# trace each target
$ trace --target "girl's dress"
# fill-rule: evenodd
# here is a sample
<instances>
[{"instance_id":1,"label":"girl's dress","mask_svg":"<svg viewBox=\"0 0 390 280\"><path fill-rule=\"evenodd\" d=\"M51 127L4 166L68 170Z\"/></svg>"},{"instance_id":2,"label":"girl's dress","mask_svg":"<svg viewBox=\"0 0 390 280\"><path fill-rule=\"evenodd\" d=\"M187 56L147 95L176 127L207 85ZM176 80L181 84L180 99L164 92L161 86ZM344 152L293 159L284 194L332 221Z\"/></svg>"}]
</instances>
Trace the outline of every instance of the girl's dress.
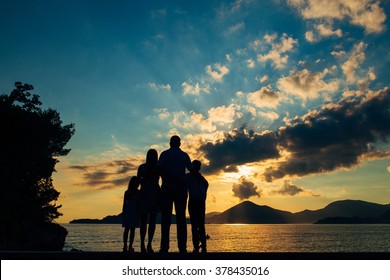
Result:
<instances>
[{"instance_id":1,"label":"girl's dress","mask_svg":"<svg viewBox=\"0 0 390 280\"><path fill-rule=\"evenodd\" d=\"M139 195L139 190L134 191L136 192L131 193L127 190L124 195L124 199L122 217L122 227L130 228L135 227L139 227L139 199L140 193Z\"/></svg>"}]
</instances>

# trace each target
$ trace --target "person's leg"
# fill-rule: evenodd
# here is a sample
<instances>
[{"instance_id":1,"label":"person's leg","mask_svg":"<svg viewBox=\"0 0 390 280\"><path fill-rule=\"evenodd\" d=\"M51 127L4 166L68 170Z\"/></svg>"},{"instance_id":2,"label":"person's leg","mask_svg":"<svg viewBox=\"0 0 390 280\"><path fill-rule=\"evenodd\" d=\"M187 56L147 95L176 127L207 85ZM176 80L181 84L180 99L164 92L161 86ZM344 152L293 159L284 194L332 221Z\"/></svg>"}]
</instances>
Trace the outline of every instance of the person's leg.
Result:
<instances>
[{"instance_id":1,"label":"person's leg","mask_svg":"<svg viewBox=\"0 0 390 280\"><path fill-rule=\"evenodd\" d=\"M198 220L199 236L202 248L202 252L204 253L207 252L206 236L205 223L205 201L199 201L198 210L199 210L198 215Z\"/></svg>"},{"instance_id":2,"label":"person's leg","mask_svg":"<svg viewBox=\"0 0 390 280\"><path fill-rule=\"evenodd\" d=\"M148 236L148 240L147 251L149 252L153 252L152 245L154 235L156 226L156 220L157 212L153 211L152 210L149 214L149 223Z\"/></svg>"},{"instance_id":3,"label":"person's leg","mask_svg":"<svg viewBox=\"0 0 390 280\"><path fill-rule=\"evenodd\" d=\"M124 228L123 237L123 252L126 252L128 250L127 243L128 240L129 228L127 227Z\"/></svg>"},{"instance_id":4,"label":"person's leg","mask_svg":"<svg viewBox=\"0 0 390 280\"><path fill-rule=\"evenodd\" d=\"M190 217L191 225L192 238L193 248L193 252L198 252L199 250L199 237L197 228L196 215L196 205L195 205L193 200L190 199L188 203L188 208Z\"/></svg>"},{"instance_id":5,"label":"person's leg","mask_svg":"<svg viewBox=\"0 0 390 280\"><path fill-rule=\"evenodd\" d=\"M175 202L174 200L175 205L176 219L177 233L178 245L179 251L184 253L188 250L186 249L187 245L187 229L185 212L186 212L187 199L187 195L185 194L177 194L175 197Z\"/></svg>"},{"instance_id":6,"label":"person's leg","mask_svg":"<svg viewBox=\"0 0 390 280\"><path fill-rule=\"evenodd\" d=\"M145 239L147 228L147 211L143 209L141 210L140 221L140 236L141 248L141 252L146 252L145 243Z\"/></svg>"},{"instance_id":7,"label":"person's leg","mask_svg":"<svg viewBox=\"0 0 390 280\"><path fill-rule=\"evenodd\" d=\"M134 251L133 246L134 239L135 235L135 227L132 227L130 230L130 236L129 247L129 251L132 252Z\"/></svg>"},{"instance_id":8,"label":"person's leg","mask_svg":"<svg viewBox=\"0 0 390 280\"><path fill-rule=\"evenodd\" d=\"M167 192L167 190L162 190L161 205L161 212L162 216L161 223L161 235L160 252L168 252L169 248L170 229L171 223L172 210L173 206L173 201L171 197L170 198L170 193Z\"/></svg>"}]
</instances>

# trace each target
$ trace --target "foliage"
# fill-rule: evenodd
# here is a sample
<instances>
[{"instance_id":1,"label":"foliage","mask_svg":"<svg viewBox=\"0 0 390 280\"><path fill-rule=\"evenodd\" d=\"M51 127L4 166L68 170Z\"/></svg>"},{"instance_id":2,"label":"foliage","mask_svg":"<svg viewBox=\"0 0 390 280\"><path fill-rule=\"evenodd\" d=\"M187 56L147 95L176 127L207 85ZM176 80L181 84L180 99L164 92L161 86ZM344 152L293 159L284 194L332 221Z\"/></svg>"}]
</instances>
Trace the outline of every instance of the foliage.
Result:
<instances>
[{"instance_id":1,"label":"foliage","mask_svg":"<svg viewBox=\"0 0 390 280\"><path fill-rule=\"evenodd\" d=\"M33 86L17 82L13 91L8 95L0 95L0 128L1 132L0 143L0 178L1 204L0 223L4 226L11 227L16 224L27 222L41 223L50 222L62 215L58 210L62 205L55 205L60 193L53 187L52 174L55 170L55 166L58 161L57 157L66 155L71 151L64 147L75 132L74 124L63 125L58 112L50 108L45 110L41 108L41 103L38 95L32 94Z\"/></svg>"}]
</instances>

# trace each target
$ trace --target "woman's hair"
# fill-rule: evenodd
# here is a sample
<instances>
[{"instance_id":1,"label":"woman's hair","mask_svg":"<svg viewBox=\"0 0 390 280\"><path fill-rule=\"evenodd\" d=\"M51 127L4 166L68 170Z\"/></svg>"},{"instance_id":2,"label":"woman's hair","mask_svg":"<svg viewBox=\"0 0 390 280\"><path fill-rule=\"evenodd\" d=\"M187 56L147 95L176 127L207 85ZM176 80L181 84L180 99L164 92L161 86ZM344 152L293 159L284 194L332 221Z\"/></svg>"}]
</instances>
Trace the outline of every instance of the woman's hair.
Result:
<instances>
[{"instance_id":1,"label":"woman's hair","mask_svg":"<svg viewBox=\"0 0 390 280\"><path fill-rule=\"evenodd\" d=\"M149 149L146 156L146 164L149 166L155 166L157 164L158 158L158 154L156 150L154 149Z\"/></svg>"},{"instance_id":2,"label":"woman's hair","mask_svg":"<svg viewBox=\"0 0 390 280\"><path fill-rule=\"evenodd\" d=\"M137 188L138 190L139 182L139 181L137 176L132 176L130 180L128 186L128 190L132 192L134 192Z\"/></svg>"}]
</instances>

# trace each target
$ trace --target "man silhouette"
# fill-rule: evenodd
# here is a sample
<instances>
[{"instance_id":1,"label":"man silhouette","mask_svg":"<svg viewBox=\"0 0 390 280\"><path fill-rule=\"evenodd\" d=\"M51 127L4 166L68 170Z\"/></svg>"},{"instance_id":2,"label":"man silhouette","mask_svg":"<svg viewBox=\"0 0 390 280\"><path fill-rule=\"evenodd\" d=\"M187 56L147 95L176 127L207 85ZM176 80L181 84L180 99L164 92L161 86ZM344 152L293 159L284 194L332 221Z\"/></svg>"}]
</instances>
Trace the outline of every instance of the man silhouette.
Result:
<instances>
[{"instance_id":1,"label":"man silhouette","mask_svg":"<svg viewBox=\"0 0 390 280\"><path fill-rule=\"evenodd\" d=\"M158 164L162 180L161 195L161 210L162 214L161 229L161 241L160 252L164 253L169 251L169 240L173 203L175 207L178 246L179 251L183 253L187 252L187 231L186 218L185 214L187 201L187 190L185 180L185 170L194 171L190 158L187 153L184 152L180 149L181 141L179 136L175 135L170 138L170 148L162 152L159 159Z\"/></svg>"}]
</instances>

